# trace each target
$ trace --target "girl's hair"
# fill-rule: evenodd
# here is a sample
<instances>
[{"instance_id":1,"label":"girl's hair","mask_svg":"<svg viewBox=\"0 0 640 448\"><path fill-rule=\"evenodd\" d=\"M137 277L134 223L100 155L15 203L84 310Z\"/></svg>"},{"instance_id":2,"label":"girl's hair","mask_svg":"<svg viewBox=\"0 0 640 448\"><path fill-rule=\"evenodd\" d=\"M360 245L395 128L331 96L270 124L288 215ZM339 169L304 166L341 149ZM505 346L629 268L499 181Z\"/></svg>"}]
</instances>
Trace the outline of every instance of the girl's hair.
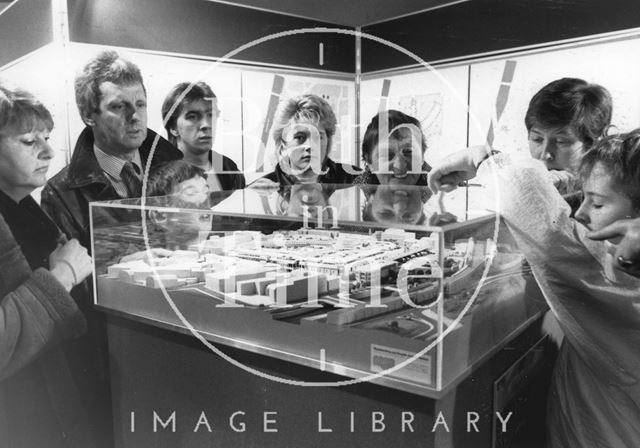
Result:
<instances>
[{"instance_id":1,"label":"girl's hair","mask_svg":"<svg viewBox=\"0 0 640 448\"><path fill-rule=\"evenodd\" d=\"M147 196L167 196L172 194L176 186L185 181L198 176L205 178L207 177L205 171L201 168L191 164L183 160L176 160L163 163L154 168L149 177L147 185Z\"/></svg>"},{"instance_id":2,"label":"girl's hair","mask_svg":"<svg viewBox=\"0 0 640 448\"><path fill-rule=\"evenodd\" d=\"M371 157L374 150L380 142L381 138L388 138L380 135L380 121L386 119L388 127L387 131L391 132L396 128L400 127L400 129L395 130L392 135L404 128L406 130L416 128L419 130L422 151L423 153L427 150L426 140L422 131L420 122L415 118L397 110L385 110L380 112L373 117L366 129L362 144L362 158L367 163L371 163Z\"/></svg>"},{"instance_id":3,"label":"girl's hair","mask_svg":"<svg viewBox=\"0 0 640 448\"><path fill-rule=\"evenodd\" d=\"M43 125L50 131L54 125L52 117L49 111L35 96L28 92L19 88L11 89L0 85L0 135L15 134L21 134L29 132Z\"/></svg>"},{"instance_id":4,"label":"girl's hair","mask_svg":"<svg viewBox=\"0 0 640 448\"><path fill-rule=\"evenodd\" d=\"M569 126L573 127L579 138L584 144L585 150L590 148L596 140L604 135L611 121L612 111L612 101L611 96L607 89L597 84L591 84L581 79L575 78L563 78L551 82L538 91L531 99L525 117L525 124L528 132L534 126L539 126L545 128L563 128Z\"/></svg>"},{"instance_id":5,"label":"girl's hair","mask_svg":"<svg viewBox=\"0 0 640 448\"><path fill-rule=\"evenodd\" d=\"M583 180L591 173L596 163L600 162L605 166L611 176L616 187L631 200L634 207L640 211L640 127L630 132L605 137L597 141L589 151L583 157L580 168L580 174Z\"/></svg>"}]
</instances>

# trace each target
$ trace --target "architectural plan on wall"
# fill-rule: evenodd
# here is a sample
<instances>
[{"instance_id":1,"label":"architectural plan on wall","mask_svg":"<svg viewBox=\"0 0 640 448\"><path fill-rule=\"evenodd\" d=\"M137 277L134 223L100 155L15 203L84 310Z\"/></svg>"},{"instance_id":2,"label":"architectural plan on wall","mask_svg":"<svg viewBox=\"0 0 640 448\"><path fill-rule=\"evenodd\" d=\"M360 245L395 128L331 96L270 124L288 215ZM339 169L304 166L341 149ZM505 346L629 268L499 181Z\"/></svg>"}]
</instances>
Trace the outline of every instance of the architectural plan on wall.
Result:
<instances>
[{"instance_id":1,"label":"architectural plan on wall","mask_svg":"<svg viewBox=\"0 0 640 448\"><path fill-rule=\"evenodd\" d=\"M467 130L467 115L466 110L468 78L468 66L463 66L433 71L426 71L364 80L361 85L361 122L360 135L362 139L368 124L376 113L382 108L399 110L418 119L421 123L428 147L425 157L428 163L433 163L451 152L466 146Z\"/></svg>"},{"instance_id":2,"label":"architectural plan on wall","mask_svg":"<svg viewBox=\"0 0 640 448\"><path fill-rule=\"evenodd\" d=\"M494 147L504 151L527 148L527 135L524 120L529 101L537 91L550 82L563 77L582 78L588 82L600 84L609 90L613 99L613 115L612 122L621 132L640 126L640 85L637 80L637 74L640 70L640 39L635 38L623 41L557 50L549 52L509 58L471 65L470 88L470 117L469 132L471 145L485 143L492 120L497 124L494 128ZM505 71L505 64L509 61L513 61L517 64L510 87L507 103L499 120L495 121L496 103Z\"/></svg>"}]
</instances>

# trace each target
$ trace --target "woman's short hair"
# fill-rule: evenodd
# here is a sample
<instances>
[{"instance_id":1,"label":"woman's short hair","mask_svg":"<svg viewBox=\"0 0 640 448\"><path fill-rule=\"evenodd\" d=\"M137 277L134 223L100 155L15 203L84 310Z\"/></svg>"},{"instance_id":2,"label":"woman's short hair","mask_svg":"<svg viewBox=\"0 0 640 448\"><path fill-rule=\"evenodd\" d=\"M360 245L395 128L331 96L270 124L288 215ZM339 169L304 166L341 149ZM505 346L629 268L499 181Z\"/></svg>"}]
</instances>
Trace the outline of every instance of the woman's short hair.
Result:
<instances>
[{"instance_id":1,"label":"woman's short hair","mask_svg":"<svg viewBox=\"0 0 640 448\"><path fill-rule=\"evenodd\" d=\"M627 197L631 200L634 207L640 211L640 128L627 133L608 136L598 140L582 159L579 173L583 180L591 173L596 163L600 162L606 167L616 187Z\"/></svg>"},{"instance_id":2,"label":"woman's short hair","mask_svg":"<svg viewBox=\"0 0 640 448\"><path fill-rule=\"evenodd\" d=\"M539 126L543 128L563 128L569 126L573 127L579 139L583 142L585 149L589 148L596 140L604 135L611 122L612 110L612 98L607 89L597 84L588 83L584 80L576 78L563 78L551 82L538 91L531 99L525 117L525 124L528 132L534 126Z\"/></svg>"},{"instance_id":3,"label":"woman's short hair","mask_svg":"<svg viewBox=\"0 0 640 448\"><path fill-rule=\"evenodd\" d=\"M281 105L274 125L273 134L273 138L278 148L283 139L283 132L289 125L299 122L308 122L318 126L322 126L327 134L327 155L331 151L332 139L335 134L337 125L337 119L331 107L328 102L319 96L314 94L305 94L292 99L287 100Z\"/></svg>"},{"instance_id":4,"label":"woman's short hair","mask_svg":"<svg viewBox=\"0 0 640 448\"><path fill-rule=\"evenodd\" d=\"M172 87L164 100L161 109L162 117L169 141L174 145L177 143L177 139L170 131L176 127L176 123L185 105L200 100L207 100L213 98L217 98L210 86L204 82L191 83L189 82L182 82ZM214 102L214 114L218 114L217 106Z\"/></svg>"},{"instance_id":5,"label":"woman's short hair","mask_svg":"<svg viewBox=\"0 0 640 448\"><path fill-rule=\"evenodd\" d=\"M174 161L164 162L156 166L152 171L149 176L147 184L147 196L167 196L173 194L175 189L180 183L198 176L205 178L208 177L203 169L183 160L176 160Z\"/></svg>"},{"instance_id":6,"label":"woman's short hair","mask_svg":"<svg viewBox=\"0 0 640 448\"><path fill-rule=\"evenodd\" d=\"M400 111L391 109L381 111L372 118L366 129L362 144L362 158L367 163L371 163L371 156L374 150L378 145L381 139L380 132L380 122L386 118L388 126L386 130L391 131L400 126L408 124L410 129L415 127L419 130L422 152L424 153L427 148L426 139L422 131L421 124L417 119ZM391 135L401 130L397 128ZM387 139L387 136L382 137Z\"/></svg>"},{"instance_id":7,"label":"woman's short hair","mask_svg":"<svg viewBox=\"0 0 640 448\"><path fill-rule=\"evenodd\" d=\"M76 104L83 119L91 112L98 112L101 99L100 85L105 82L110 82L122 86L127 86L139 83L146 92L140 70L137 65L123 58L116 51L103 51L87 62L83 68L77 74L75 80L75 92Z\"/></svg>"},{"instance_id":8,"label":"woman's short hair","mask_svg":"<svg viewBox=\"0 0 640 448\"><path fill-rule=\"evenodd\" d=\"M33 95L27 91L19 88L11 89L4 86L0 86L0 135L21 134L29 132L44 125L49 130L53 129L54 123L51 114L47 108Z\"/></svg>"}]
</instances>

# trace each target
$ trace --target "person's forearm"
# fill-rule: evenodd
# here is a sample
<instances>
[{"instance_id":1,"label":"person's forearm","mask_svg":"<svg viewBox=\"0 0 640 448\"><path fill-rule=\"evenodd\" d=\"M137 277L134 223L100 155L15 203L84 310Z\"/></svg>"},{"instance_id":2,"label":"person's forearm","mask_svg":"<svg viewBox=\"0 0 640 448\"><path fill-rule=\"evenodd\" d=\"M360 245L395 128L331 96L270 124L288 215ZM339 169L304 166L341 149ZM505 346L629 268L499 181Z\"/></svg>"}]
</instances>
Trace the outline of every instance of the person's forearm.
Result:
<instances>
[{"instance_id":1,"label":"person's forearm","mask_svg":"<svg viewBox=\"0 0 640 448\"><path fill-rule=\"evenodd\" d=\"M44 269L38 269L22 284L4 296L0 302L0 321L4 323L0 328L0 380L9 376L28 365L49 347L58 343L62 340L80 335L86 330L86 323L74 300L50 273Z\"/></svg>"},{"instance_id":2,"label":"person's forearm","mask_svg":"<svg viewBox=\"0 0 640 448\"><path fill-rule=\"evenodd\" d=\"M498 154L480 164L477 178L487 189L487 197L493 200L495 208L512 230L523 236L521 243L527 247L529 257L546 259L547 249L562 240L566 242L576 240L573 236L575 223L570 219L570 209L555 188L544 166L540 163L530 158L514 156L507 154Z\"/></svg>"}]
</instances>

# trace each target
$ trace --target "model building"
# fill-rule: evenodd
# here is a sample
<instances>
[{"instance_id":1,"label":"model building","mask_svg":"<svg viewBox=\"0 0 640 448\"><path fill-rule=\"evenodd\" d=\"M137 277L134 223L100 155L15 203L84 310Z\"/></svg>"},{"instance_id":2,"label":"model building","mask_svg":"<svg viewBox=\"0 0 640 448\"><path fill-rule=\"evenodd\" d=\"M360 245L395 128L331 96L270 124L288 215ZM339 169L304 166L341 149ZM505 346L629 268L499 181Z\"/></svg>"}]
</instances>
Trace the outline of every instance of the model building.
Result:
<instances>
[{"instance_id":1,"label":"model building","mask_svg":"<svg viewBox=\"0 0 640 448\"><path fill-rule=\"evenodd\" d=\"M317 305L319 300L337 308L339 312L328 314L328 323L345 324L399 308L409 303L422 304L435 300L438 296L441 286L453 291L464 287L465 278L480 267L493 246L475 242L472 238L458 242L443 253L443 262L438 258L436 240L428 237L416 238L415 234L399 229L389 229L368 234L303 228L298 230L278 231L268 234L255 231L234 231L213 236L189 250L174 251L170 257L146 257L136 260L114 264L108 267L107 278L150 288L174 288L197 287L230 304L279 307L287 307L303 302L309 305Z\"/></svg>"}]
</instances>

